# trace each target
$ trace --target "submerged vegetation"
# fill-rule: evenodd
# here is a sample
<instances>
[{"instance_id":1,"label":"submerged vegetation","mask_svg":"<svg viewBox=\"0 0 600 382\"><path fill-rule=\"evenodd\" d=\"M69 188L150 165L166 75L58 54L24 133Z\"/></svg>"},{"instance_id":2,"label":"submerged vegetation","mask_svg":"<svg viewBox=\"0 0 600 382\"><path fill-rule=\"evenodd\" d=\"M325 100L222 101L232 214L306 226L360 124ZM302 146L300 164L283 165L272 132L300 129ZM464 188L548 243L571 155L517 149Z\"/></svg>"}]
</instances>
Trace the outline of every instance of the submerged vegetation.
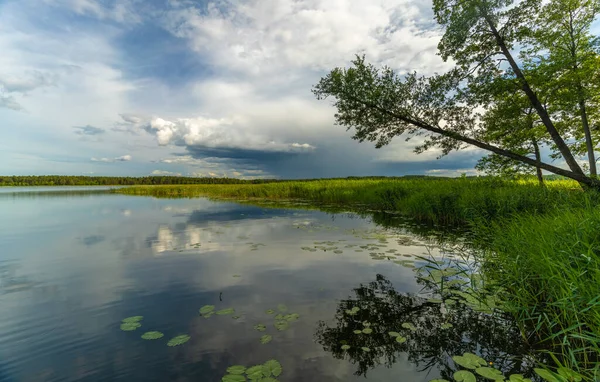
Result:
<instances>
[{"instance_id":1,"label":"submerged vegetation","mask_svg":"<svg viewBox=\"0 0 600 382\"><path fill-rule=\"evenodd\" d=\"M517 332L513 345L518 337L523 344L549 355L546 366L563 367L577 371L592 381L597 368L600 354L600 230L599 195L593 191L583 192L576 182L562 180L546 181L543 188L534 180L507 180L491 178L462 179L417 179L395 180L383 179L302 181L256 185L213 185L134 187L113 191L131 195L150 195L158 197L204 197L268 204L264 201L275 201L275 206L281 207L287 201L301 201L328 208L372 214L380 220L385 220L384 216L404 215L419 223L431 225L439 231L448 228L457 228L468 234L469 249L475 249L485 278L498 287L502 310L516 320ZM410 332L411 321L394 321L399 324L381 331L389 339L392 332L396 343L403 344L410 338L401 331ZM336 341L335 351L377 354L376 348L369 344L343 343ZM361 324L351 329L370 339L379 331ZM353 305L342 308L348 317L362 317L363 311ZM444 321L439 323L440 330L451 331L461 327L457 322ZM392 258L393 253L373 252L373 260ZM427 303L434 307L441 302L436 296ZM320 245L304 250L331 249L330 246ZM456 355L466 350L457 349ZM436 274L442 279L446 274ZM366 251L374 249L367 245Z\"/></svg>"}]
</instances>

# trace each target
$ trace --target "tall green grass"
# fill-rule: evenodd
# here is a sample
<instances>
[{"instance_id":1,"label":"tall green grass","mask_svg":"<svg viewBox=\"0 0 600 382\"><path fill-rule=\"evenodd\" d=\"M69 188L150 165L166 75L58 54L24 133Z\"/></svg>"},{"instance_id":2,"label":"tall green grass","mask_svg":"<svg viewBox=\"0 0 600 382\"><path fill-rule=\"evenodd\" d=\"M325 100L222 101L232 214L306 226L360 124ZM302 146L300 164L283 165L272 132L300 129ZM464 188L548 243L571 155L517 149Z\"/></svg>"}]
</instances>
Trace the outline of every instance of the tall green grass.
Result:
<instances>
[{"instance_id":1,"label":"tall green grass","mask_svg":"<svg viewBox=\"0 0 600 382\"><path fill-rule=\"evenodd\" d=\"M480 220L486 221L519 213L544 213L565 205L584 207L585 199L576 183L568 181L552 181L547 188L540 188L535 182L488 179L466 179L377 179L302 181L253 185L193 185L171 186L136 186L115 190L115 192L134 195L148 195L158 197L196 197L203 196L221 199L250 200L257 199L284 200L303 200L315 203L335 204L368 209L397 211L423 223L456 226L467 225Z\"/></svg>"},{"instance_id":2,"label":"tall green grass","mask_svg":"<svg viewBox=\"0 0 600 382\"><path fill-rule=\"evenodd\" d=\"M479 227L480 238L486 240L485 249L481 257L484 273L500 284L504 289L505 308L515 316L522 327L522 333L533 333L532 342L544 345L553 350L563 363L574 369L587 370L597 368L600 360L600 207L589 204L586 208L557 210L540 216L522 215L484 227Z\"/></svg>"}]
</instances>

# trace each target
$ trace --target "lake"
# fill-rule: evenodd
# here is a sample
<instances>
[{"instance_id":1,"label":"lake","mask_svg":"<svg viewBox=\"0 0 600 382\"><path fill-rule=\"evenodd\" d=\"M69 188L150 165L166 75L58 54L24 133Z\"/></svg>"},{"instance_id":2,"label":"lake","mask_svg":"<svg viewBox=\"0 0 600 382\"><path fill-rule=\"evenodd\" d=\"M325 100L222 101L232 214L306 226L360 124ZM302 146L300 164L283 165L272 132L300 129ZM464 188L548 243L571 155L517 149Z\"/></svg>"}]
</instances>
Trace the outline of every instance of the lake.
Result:
<instances>
[{"instance_id":1,"label":"lake","mask_svg":"<svg viewBox=\"0 0 600 382\"><path fill-rule=\"evenodd\" d=\"M449 300L437 301L436 283L418 278L415 267L429 264L415 255L449 262L452 256L441 251L434 241L410 233L404 224L385 229L358 215L282 208L269 208L203 199L160 199L93 192L24 192L32 189L0 189L0 381L220 381L231 365L250 367L276 359L272 372L279 381L422 381L451 376L456 367L450 357L468 352L478 353L505 370L520 371L528 365L509 355L525 353L518 331L508 322Z\"/></svg>"}]
</instances>

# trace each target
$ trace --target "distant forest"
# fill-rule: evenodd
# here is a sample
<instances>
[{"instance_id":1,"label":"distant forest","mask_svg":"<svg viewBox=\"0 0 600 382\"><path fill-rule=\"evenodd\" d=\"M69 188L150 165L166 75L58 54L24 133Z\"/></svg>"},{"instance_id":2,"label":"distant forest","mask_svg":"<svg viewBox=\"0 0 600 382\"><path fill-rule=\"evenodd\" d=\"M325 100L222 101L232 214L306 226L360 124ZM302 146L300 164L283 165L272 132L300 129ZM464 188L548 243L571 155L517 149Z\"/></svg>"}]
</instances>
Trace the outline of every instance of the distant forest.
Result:
<instances>
[{"instance_id":1,"label":"distant forest","mask_svg":"<svg viewBox=\"0 0 600 382\"><path fill-rule=\"evenodd\" d=\"M258 179L248 180L232 178L217 178L207 177L203 178L195 177L169 176L127 177L83 176L45 175L47 176L0 176L0 186L87 186L132 185L166 185L189 184L256 184L280 182L298 181L300 180L272 179ZM332 179L407 179L416 178L439 179L450 179L452 178L420 175L408 175L400 177L393 177L375 176L363 177L329 178ZM561 179L564 177L553 175L543 177L549 180L557 179ZM304 179L301 181L314 181L323 179Z\"/></svg>"}]
</instances>

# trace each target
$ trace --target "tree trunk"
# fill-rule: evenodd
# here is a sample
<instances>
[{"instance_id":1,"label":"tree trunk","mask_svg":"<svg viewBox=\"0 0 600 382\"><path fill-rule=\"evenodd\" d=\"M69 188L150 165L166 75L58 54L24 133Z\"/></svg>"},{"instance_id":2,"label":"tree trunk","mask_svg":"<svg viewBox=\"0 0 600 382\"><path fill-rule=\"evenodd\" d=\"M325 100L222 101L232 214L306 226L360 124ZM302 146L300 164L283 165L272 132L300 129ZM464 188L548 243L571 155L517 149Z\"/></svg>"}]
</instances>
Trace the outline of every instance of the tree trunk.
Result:
<instances>
[{"instance_id":1,"label":"tree trunk","mask_svg":"<svg viewBox=\"0 0 600 382\"><path fill-rule=\"evenodd\" d=\"M541 161L541 156L539 146L537 141L534 137L532 140L532 144L534 148L535 159L538 164L536 166L536 173L538 180L540 186L544 186L544 181L543 177L542 168L540 167Z\"/></svg>"},{"instance_id":2,"label":"tree trunk","mask_svg":"<svg viewBox=\"0 0 600 382\"><path fill-rule=\"evenodd\" d=\"M523 90L529 99L532 105L537 112L546 129L564 158L568 166L573 173L579 174L585 177L585 174L575 159L572 153L554 125L547 112L544 108L537 96L533 91L530 86L506 45L502 37L498 31L492 19L481 9L483 16L488 24L490 31L494 36L497 44L506 58L520 83Z\"/></svg>"},{"instance_id":3,"label":"tree trunk","mask_svg":"<svg viewBox=\"0 0 600 382\"><path fill-rule=\"evenodd\" d=\"M589 123L587 116L586 105L585 100L583 96L581 86L579 86L579 106L581 117L583 130L584 130L590 171L590 175L593 177L597 177L597 172L593 141L590 128Z\"/></svg>"}]
</instances>

